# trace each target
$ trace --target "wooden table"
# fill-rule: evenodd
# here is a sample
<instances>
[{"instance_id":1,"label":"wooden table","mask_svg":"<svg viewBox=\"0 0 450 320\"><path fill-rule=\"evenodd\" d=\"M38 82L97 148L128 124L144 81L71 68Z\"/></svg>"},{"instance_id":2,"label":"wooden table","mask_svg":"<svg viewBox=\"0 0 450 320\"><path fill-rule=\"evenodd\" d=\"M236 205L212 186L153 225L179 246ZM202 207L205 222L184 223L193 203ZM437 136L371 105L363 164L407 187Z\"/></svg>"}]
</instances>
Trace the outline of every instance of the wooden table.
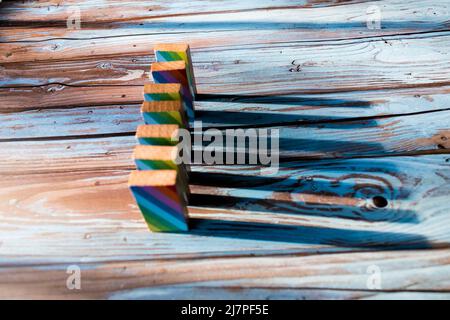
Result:
<instances>
[{"instance_id":1,"label":"wooden table","mask_svg":"<svg viewBox=\"0 0 450 320\"><path fill-rule=\"evenodd\" d=\"M450 298L450 37L448 0L419 1L297 1L287 0L231 1L226 4L215 1L13 1L0 3L0 175L0 298L158 298L291 299L320 298ZM190 42L199 92L206 97L222 95L219 101L199 101L197 116L207 126L278 127L283 161L278 175L266 176L255 166L194 166L191 186L196 200L189 209L194 229L188 234L151 234L147 229L127 188L136 126L141 123L139 111L143 84L148 82L149 66L154 60L152 45L163 42ZM81 269L81 290L66 288L69 270ZM381 9L381 29L368 28L367 17ZM67 28L67 16L75 17L79 9L82 29Z\"/></svg>"}]
</instances>

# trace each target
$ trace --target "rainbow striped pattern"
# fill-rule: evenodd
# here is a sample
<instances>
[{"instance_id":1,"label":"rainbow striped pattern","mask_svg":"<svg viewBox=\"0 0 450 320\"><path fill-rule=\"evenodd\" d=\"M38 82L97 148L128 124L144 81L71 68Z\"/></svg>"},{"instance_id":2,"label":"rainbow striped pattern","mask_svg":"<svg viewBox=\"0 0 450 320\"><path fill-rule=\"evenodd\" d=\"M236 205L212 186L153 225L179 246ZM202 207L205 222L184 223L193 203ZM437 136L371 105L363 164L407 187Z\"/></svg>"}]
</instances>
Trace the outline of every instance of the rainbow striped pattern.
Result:
<instances>
[{"instance_id":1,"label":"rainbow striped pattern","mask_svg":"<svg viewBox=\"0 0 450 320\"><path fill-rule=\"evenodd\" d=\"M181 102L182 101L173 101L144 101L141 107L141 111L143 119L146 124L175 124L179 126L184 128L189 127L189 124Z\"/></svg>"},{"instance_id":2,"label":"rainbow striped pattern","mask_svg":"<svg viewBox=\"0 0 450 320\"><path fill-rule=\"evenodd\" d=\"M138 170L162 170L166 169L177 170L177 166L173 161L167 160L166 161L162 160L155 160L139 159L135 159L135 164Z\"/></svg>"},{"instance_id":3,"label":"rainbow striped pattern","mask_svg":"<svg viewBox=\"0 0 450 320\"><path fill-rule=\"evenodd\" d=\"M174 146L178 144L178 142L174 141L173 141L169 138L165 138L145 137L140 137L138 138L137 139L139 144L143 145L162 146Z\"/></svg>"},{"instance_id":4,"label":"rainbow striped pattern","mask_svg":"<svg viewBox=\"0 0 450 320\"><path fill-rule=\"evenodd\" d=\"M151 69L152 76L154 81L159 84L175 83L179 83L181 86L181 95L186 109L185 110L187 115L190 119L194 119L194 107L193 105L194 97L191 92L189 85L188 75L187 74L186 65L184 61L173 61L171 62L156 62L152 64Z\"/></svg>"},{"instance_id":5,"label":"rainbow striped pattern","mask_svg":"<svg viewBox=\"0 0 450 320\"><path fill-rule=\"evenodd\" d=\"M142 112L142 114L145 124L176 124L182 127L186 126L179 111L167 111L165 112Z\"/></svg>"},{"instance_id":6,"label":"rainbow striped pattern","mask_svg":"<svg viewBox=\"0 0 450 320\"><path fill-rule=\"evenodd\" d=\"M180 152L180 148L177 146L161 146L139 145L134 148L133 157L137 170L176 170L185 183L187 184L188 178L187 169L189 165L182 163L178 163L177 158ZM189 189L185 191L189 194Z\"/></svg>"},{"instance_id":7,"label":"rainbow striped pattern","mask_svg":"<svg viewBox=\"0 0 450 320\"><path fill-rule=\"evenodd\" d=\"M177 83L161 83L159 84L148 84L144 85L144 101L168 101L181 100L182 96L181 89L182 91L181 85Z\"/></svg>"},{"instance_id":8,"label":"rainbow striped pattern","mask_svg":"<svg viewBox=\"0 0 450 320\"><path fill-rule=\"evenodd\" d=\"M187 200L180 189L182 188L182 184L176 179L177 175L176 171L172 170L152 170L150 171L133 171L130 176L129 185L131 191L139 207L150 230L158 232L183 231L188 231L187 212Z\"/></svg>"},{"instance_id":9,"label":"rainbow striped pattern","mask_svg":"<svg viewBox=\"0 0 450 320\"><path fill-rule=\"evenodd\" d=\"M134 148L133 156L136 166L138 170L162 170L166 169L173 170L178 170L178 166L176 162L176 158L179 150L177 146L153 146L139 145Z\"/></svg>"},{"instance_id":10,"label":"rainbow striped pattern","mask_svg":"<svg viewBox=\"0 0 450 320\"><path fill-rule=\"evenodd\" d=\"M159 44L154 47L155 58L157 62L183 61L185 62L190 90L191 94L194 98L197 93L192 61L190 52L190 48L188 44Z\"/></svg>"},{"instance_id":11,"label":"rainbow striped pattern","mask_svg":"<svg viewBox=\"0 0 450 320\"><path fill-rule=\"evenodd\" d=\"M141 112L145 125L138 126L136 136L139 144L135 149L133 157L137 170L130 173L129 186L150 230L160 232L176 232L188 230L187 200L189 192L188 179L188 165L178 164L176 160L179 150L177 146L178 140L171 138L177 136L176 131L181 127L189 127L189 120L194 120L194 99L197 94L189 47L185 44L165 44L155 46L156 62L151 65L151 73L155 83L144 85L143 103L141 107Z\"/></svg>"},{"instance_id":12,"label":"rainbow striped pattern","mask_svg":"<svg viewBox=\"0 0 450 320\"><path fill-rule=\"evenodd\" d=\"M171 125L139 125L136 132L136 138L141 145L166 146L173 146L178 144L179 140L171 138L177 135L178 125Z\"/></svg>"},{"instance_id":13,"label":"rainbow striped pattern","mask_svg":"<svg viewBox=\"0 0 450 320\"><path fill-rule=\"evenodd\" d=\"M183 231L187 231L188 227L184 217L184 209L180 202L178 195L176 195L175 187L142 187L130 186L131 190L150 230L158 232L168 232L176 230Z\"/></svg>"},{"instance_id":14,"label":"rainbow striped pattern","mask_svg":"<svg viewBox=\"0 0 450 320\"><path fill-rule=\"evenodd\" d=\"M173 92L175 93L145 93L144 96L144 100L147 101L158 101L177 100L181 100L181 93L177 93Z\"/></svg>"}]
</instances>

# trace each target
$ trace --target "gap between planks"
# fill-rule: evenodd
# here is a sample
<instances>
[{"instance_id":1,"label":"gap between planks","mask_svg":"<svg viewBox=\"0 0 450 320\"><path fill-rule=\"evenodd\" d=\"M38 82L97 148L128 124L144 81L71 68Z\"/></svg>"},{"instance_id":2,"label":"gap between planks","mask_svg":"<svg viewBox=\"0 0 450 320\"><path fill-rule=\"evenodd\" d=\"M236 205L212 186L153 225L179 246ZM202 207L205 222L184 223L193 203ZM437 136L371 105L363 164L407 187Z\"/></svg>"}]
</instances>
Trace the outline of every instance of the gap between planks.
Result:
<instances>
[{"instance_id":1,"label":"gap between planks","mask_svg":"<svg viewBox=\"0 0 450 320\"><path fill-rule=\"evenodd\" d=\"M450 29L442 28L441 29L424 31L405 32L393 34L388 34L364 36L360 36L349 38L342 38L318 39L291 41L285 43L278 42L270 47L276 48L280 47L284 48L288 45L297 44L318 44L315 46L319 46L323 43L330 46L337 45L335 46L368 42L372 42L392 40L400 40L419 39L435 37L443 37L448 36ZM156 35L153 33L142 33L138 34L128 34L109 36L101 36L84 38L68 37L58 37L39 40L20 40L0 41L0 44L29 43L42 43L61 40L66 41L78 41L101 40L120 38L147 36L151 36ZM232 50L246 49L249 47L254 50L266 48L267 44L262 43L260 44L241 44L233 48L228 47L225 49L219 46L202 48L202 51L216 52L220 52ZM229 33L245 31L252 31L250 30L222 30L218 31L203 31L202 34L215 33ZM180 35L185 34L182 32L166 32L165 35Z\"/></svg>"},{"instance_id":2,"label":"gap between planks","mask_svg":"<svg viewBox=\"0 0 450 320\"><path fill-rule=\"evenodd\" d=\"M271 49L284 49L292 47L317 47L326 46L330 47L372 43L379 42L430 39L445 37L450 36L450 29L442 29L433 31L399 34L374 36L355 38L342 38L322 39L300 40L280 41L267 43L263 42L245 43L239 43L223 45L220 41L214 41L209 47L204 47L205 38L202 36L190 39L182 39L186 42L192 43L192 53L200 50L203 52L213 52L222 53L227 51L258 50L268 49L269 44ZM23 42L31 45L24 51L21 45L22 41L12 42L0 42L0 49L3 51L14 51L22 53L16 57L16 53L12 59L10 55L4 55L0 56L0 63L4 64L45 61L62 62L82 60L89 55L88 49L92 55L94 50L88 46L79 44L74 46L74 48L79 48L79 53L83 53L83 55L66 56L65 51L70 50L71 46L61 51L61 57L56 51L41 57L42 47L33 46L41 43L62 41L85 42L93 41L90 39L70 39L62 38L34 42L28 41ZM146 39L154 34L139 34L131 37L140 38L131 50L127 47L121 46L122 51L125 47L127 52L120 52L108 53L102 49L103 53L94 55L96 58L101 59L111 58L120 53L122 57L132 57L138 55L152 56L147 46L148 42L163 41ZM105 48L115 46L108 40L117 39L122 39L125 45L126 41L129 36L119 36L115 37L101 37L96 40L106 40ZM88 44L96 48L103 47L102 43L98 43ZM26 56L35 56L34 60L27 60ZM60 47L56 42L53 46ZM178 36L178 34L167 34L169 35ZM228 34L226 38L233 37ZM208 33L204 36L208 39ZM78 52L71 50L71 53ZM7 46L2 49L2 45ZM243 32L241 31L231 31L234 32Z\"/></svg>"}]
</instances>

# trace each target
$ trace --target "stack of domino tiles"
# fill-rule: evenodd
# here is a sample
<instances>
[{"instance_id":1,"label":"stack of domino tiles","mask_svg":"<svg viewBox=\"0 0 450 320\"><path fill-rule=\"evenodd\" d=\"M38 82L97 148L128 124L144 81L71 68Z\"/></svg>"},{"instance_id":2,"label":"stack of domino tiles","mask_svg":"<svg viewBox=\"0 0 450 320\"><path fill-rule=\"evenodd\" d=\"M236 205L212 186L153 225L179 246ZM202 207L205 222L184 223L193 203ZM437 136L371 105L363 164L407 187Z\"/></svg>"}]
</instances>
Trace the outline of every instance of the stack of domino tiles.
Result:
<instances>
[{"instance_id":1,"label":"stack of domino tiles","mask_svg":"<svg viewBox=\"0 0 450 320\"><path fill-rule=\"evenodd\" d=\"M156 61L151 65L151 71L154 83L144 85L144 101L141 107L141 113L145 123L137 128L136 137L139 144L135 149L133 155L137 170L131 172L129 179L129 187L139 207L150 230L158 232L176 232L188 230L187 202L189 193L188 178L189 165L185 164L178 164L176 159L179 152L178 141L173 138L177 136L178 128L188 128L190 120L194 119L194 101L196 93L196 88L189 46L185 44L161 44L154 47Z\"/></svg>"}]
</instances>

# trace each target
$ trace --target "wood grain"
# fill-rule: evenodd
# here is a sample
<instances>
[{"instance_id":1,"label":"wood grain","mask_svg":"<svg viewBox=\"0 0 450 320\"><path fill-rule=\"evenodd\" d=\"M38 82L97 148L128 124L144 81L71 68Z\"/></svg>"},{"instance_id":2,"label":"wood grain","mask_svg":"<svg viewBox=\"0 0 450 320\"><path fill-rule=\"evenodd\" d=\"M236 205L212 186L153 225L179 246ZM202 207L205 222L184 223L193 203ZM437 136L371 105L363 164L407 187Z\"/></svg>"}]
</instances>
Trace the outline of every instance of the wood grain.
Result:
<instances>
[{"instance_id":1,"label":"wood grain","mask_svg":"<svg viewBox=\"0 0 450 320\"><path fill-rule=\"evenodd\" d=\"M371 249L447 247L450 240L448 232L448 207L450 166L448 156L435 155L431 156L341 160L331 160L315 163L299 163L282 169L274 176L268 176L256 168L205 167L193 168L197 175L192 182L192 192L197 199L191 199L190 214L194 220L190 234L167 234L149 233L127 188L129 169L116 168L106 161L103 169L88 167L85 160L79 159L79 170L68 167L58 170L49 166L46 170L25 173L18 169L3 173L0 186L1 244L2 264L53 262L110 261L146 258L245 255L303 252L334 252ZM374 196L384 196L389 203L383 208L375 207L373 200ZM209 201L205 194L220 198L220 201ZM228 185L223 184L223 174L228 174ZM202 171L208 175L209 180L201 179ZM223 186L214 186L215 181ZM72 165L77 158L72 157Z\"/></svg>"},{"instance_id":2,"label":"wood grain","mask_svg":"<svg viewBox=\"0 0 450 320\"><path fill-rule=\"evenodd\" d=\"M266 1L151 1L66 1L8 1L0 4L0 208L0 298L62 298L159 299L163 298L318 299L449 298L449 201L450 197L449 24L449 1L342 1L332 0ZM286 158L277 173L257 166L192 166L189 212L193 220L191 233L150 234L127 188L135 128L140 122L139 107L142 101L142 85L149 82L149 68L154 59L152 49L156 42L182 42L190 43L199 92L197 119L202 120L205 127L269 127L280 130L282 155ZM69 291L66 286L67 267L73 263L82 269L82 290ZM382 11L381 30L367 29L367 8L376 4ZM367 286L369 266L380 268L382 287L374 291ZM74 4L81 9L81 29L67 29L66 21Z\"/></svg>"},{"instance_id":3,"label":"wood grain","mask_svg":"<svg viewBox=\"0 0 450 320\"><path fill-rule=\"evenodd\" d=\"M447 127L450 120L450 111L440 111L405 116L357 120L303 124L270 128L279 132L279 153L281 158L319 159L324 158L342 158L395 155L423 153L449 153L450 132ZM121 117L106 117L98 108L96 113L85 110L82 116L77 109L71 118L55 117L49 122L46 118L37 121L36 126L7 126L2 132L3 147L0 151L3 160L0 164L0 171L8 172L18 160L27 164L20 169L25 171L48 167L54 170L70 164L71 159L82 159L84 167L92 162L98 169L103 166L102 159L109 159L116 156L119 164L130 157L135 140L134 136L137 124L141 122L135 111L135 115L128 115L130 108L119 109ZM224 140L227 134L225 129L222 136ZM199 149L199 145L194 145L194 150ZM71 115L66 111L63 115ZM76 166L79 162L73 162Z\"/></svg>"},{"instance_id":4,"label":"wood grain","mask_svg":"<svg viewBox=\"0 0 450 320\"><path fill-rule=\"evenodd\" d=\"M205 67L195 63L197 56L193 54L194 64L198 78L198 88L200 93L217 93L237 95L260 94L265 95L303 94L350 91L390 89L442 86L448 84L449 61L444 48L447 44L448 37L432 38L433 44L428 44L426 39L409 40L411 46L423 48L421 53L414 54L414 59L407 58L408 49L399 40L395 49L383 42L377 42L370 44L354 44L346 46L329 47L325 46L313 52L313 47L284 49L282 55L276 48L258 51L251 55L248 49L234 50L218 64L213 61L211 55ZM127 103L140 103L142 99L142 90L141 86L119 85L105 87L101 86L91 86L75 87L56 83L34 87L16 87L0 89L0 96L4 103L1 108L8 110L69 106L104 105ZM128 74L142 76L146 71L131 70ZM269 75L275 81L269 84L261 80ZM391 63L397 63L402 66L395 69L391 68ZM334 63L327 60L330 54L335 56ZM299 72L290 72L296 65L300 66ZM301 57L306 56L315 57L310 61ZM224 78L228 78L228 82L219 82ZM270 56L269 60L258 54ZM28 82L16 79L12 82ZM394 55L397 61L391 61ZM354 101L361 101L355 97ZM367 84L361 87L361 83ZM348 58L350 53L352 58Z\"/></svg>"},{"instance_id":5,"label":"wood grain","mask_svg":"<svg viewBox=\"0 0 450 320\"><path fill-rule=\"evenodd\" d=\"M234 14L236 19L238 14L246 18L245 14L248 12L253 16L279 10L291 11L302 9L313 14L323 13L323 11L333 11L341 14L355 11L355 8L364 8L364 14L366 8L375 2L364 0L348 0L344 1L334 0L298 0L294 1L284 0L275 2L268 0L263 0L256 3L250 0L232 1L225 3L219 3L209 0L187 2L180 0L174 1L170 4L164 1L154 1L150 4L136 1L127 1L111 0L106 3L94 3L90 1L78 1L67 0L56 3L52 1L30 1L26 3L10 2L2 4L4 18L2 25L22 26L23 22L32 23L36 26L53 26L66 27L66 21L70 16L71 12L70 8L74 6L78 7L82 13L82 20L89 25L94 24L105 26L112 22L127 22L147 20L154 20L160 18L169 18L186 17L194 20L198 16L197 21L203 21L203 16L217 16L229 14ZM446 9L444 1L435 1L433 10L409 0L409 5L417 9L428 9L427 13L432 16L436 12ZM391 8L386 8L386 12L395 12L394 8L408 8L404 1L390 1ZM388 1L374 1L381 6ZM269 20L274 20L271 15ZM413 12L419 16L418 12Z\"/></svg>"},{"instance_id":6,"label":"wood grain","mask_svg":"<svg viewBox=\"0 0 450 320\"><path fill-rule=\"evenodd\" d=\"M319 1L315 3L311 1L276 1L260 1L256 2L248 1L229 1L225 4L219 4L214 1L197 1L193 7L193 2L175 1L170 5L162 1L163 10L169 14L157 14L157 10L141 10L141 7L152 5L135 2L131 5L122 1L100 5L92 1L88 3L62 2L57 7L49 5L46 9L40 2L41 8L28 8L8 14L15 9L3 4L3 19L0 23L1 32L0 37L1 42L18 42L22 41L33 42L62 38L70 40L81 39L93 39L123 36L151 35L156 36L164 34L167 42L175 36L192 42L192 34L203 34L202 48L207 45L209 36L214 39L224 34L247 35L253 42L266 43L296 41L354 39L416 33L434 32L448 30L448 8L445 0L435 0L432 7L423 2L394 0L382 1ZM367 11L374 4L381 10L382 29L368 29L366 20L372 16ZM67 18L73 15L73 8L80 8L80 29L67 28ZM137 15L122 13L133 9ZM189 6L198 11L185 10ZM229 41L240 41L231 37Z\"/></svg>"},{"instance_id":7,"label":"wood grain","mask_svg":"<svg viewBox=\"0 0 450 320\"><path fill-rule=\"evenodd\" d=\"M260 11L264 12L272 10L293 10L299 8L321 8L334 7L345 4L347 8L354 4L371 2L366 0L350 0L343 3L338 0L298 0L294 1L284 0L275 2L268 0L262 0L257 3L250 0L230 1L225 4L210 0L185 2L181 0L174 1L170 4L164 1L154 1L150 4L144 2L111 0L106 3L100 3L90 0L79 1L66 0L57 2L51 1L30 1L26 3L12 2L1 4L4 16L3 25L11 25L20 26L25 22L29 24L45 25L65 27L66 21L71 15L70 7L75 6L79 7L83 17L83 21L89 23L99 23L103 26L111 22L126 22L160 18L166 17L175 18L175 17L213 15L231 13L244 13L249 11L254 14Z\"/></svg>"},{"instance_id":8,"label":"wood grain","mask_svg":"<svg viewBox=\"0 0 450 320\"><path fill-rule=\"evenodd\" d=\"M359 84L358 90L383 88L388 85L392 88L448 83L448 71L449 60L446 49L449 44L448 32L438 37L425 35L406 41L402 38L382 39L369 41L341 42L336 44L319 42L306 45L286 43L282 49L275 45L269 45L265 50L254 50L257 48L234 47L228 46L218 62L217 56L224 48L215 48L203 51L193 50L193 62L200 93L276 93L302 93L315 92L321 87L322 92L352 90ZM149 76L149 68L153 58L150 43L155 43L143 37L137 45L144 49L138 52L123 52L132 46L127 38L122 45L116 37L109 40L116 48L97 42L86 42L87 48L73 40L74 48L62 49L53 54L43 51L45 61L26 62L24 56L14 63L6 61L2 64L0 83L3 87L36 86L59 84L83 86L90 85L143 85ZM23 53L23 45L19 45L21 49L20 53L39 61L39 52L33 52L33 46ZM262 80L266 77L272 77L275 88L269 88ZM230 79L226 85L217 83L221 76ZM81 60L70 53L89 57ZM38 51L42 52L42 43L35 44ZM390 68L393 63L398 63L398 70ZM329 56L334 56L333 61L329 61ZM361 87L361 82L368 84ZM14 52L8 59L12 59Z\"/></svg>"},{"instance_id":9,"label":"wood grain","mask_svg":"<svg viewBox=\"0 0 450 320\"><path fill-rule=\"evenodd\" d=\"M333 299L424 299L449 299L449 249L441 250L410 251L402 252L396 251L361 253L332 254L305 256L292 254L272 257L250 257L203 259L162 259L155 261L135 261L104 263L78 263L81 270L81 290L68 290L66 286L68 264L0 268L0 298L78 299L82 298L137 299L208 299L316 299L320 298ZM375 267L380 271L381 290L369 290L367 284L370 280L368 270Z\"/></svg>"},{"instance_id":10,"label":"wood grain","mask_svg":"<svg viewBox=\"0 0 450 320\"><path fill-rule=\"evenodd\" d=\"M204 127L245 126L318 123L356 119L363 117L376 117L392 115L412 114L427 111L448 109L448 95L450 91L450 86L432 88L414 88L392 91L392 90L327 94L266 96L258 97L232 96L228 97L220 95L216 99L196 101L197 118L201 120ZM115 134L135 131L137 125L141 123L139 108L140 104L125 104L98 106L99 101L98 96L96 101L83 107L69 107L68 102L62 107L54 107L31 109L26 109L20 112L15 112L6 105L2 105L4 111L0 113L0 139L20 139L46 137L103 134ZM123 99L120 93L125 91L116 93L117 101Z\"/></svg>"}]
</instances>

